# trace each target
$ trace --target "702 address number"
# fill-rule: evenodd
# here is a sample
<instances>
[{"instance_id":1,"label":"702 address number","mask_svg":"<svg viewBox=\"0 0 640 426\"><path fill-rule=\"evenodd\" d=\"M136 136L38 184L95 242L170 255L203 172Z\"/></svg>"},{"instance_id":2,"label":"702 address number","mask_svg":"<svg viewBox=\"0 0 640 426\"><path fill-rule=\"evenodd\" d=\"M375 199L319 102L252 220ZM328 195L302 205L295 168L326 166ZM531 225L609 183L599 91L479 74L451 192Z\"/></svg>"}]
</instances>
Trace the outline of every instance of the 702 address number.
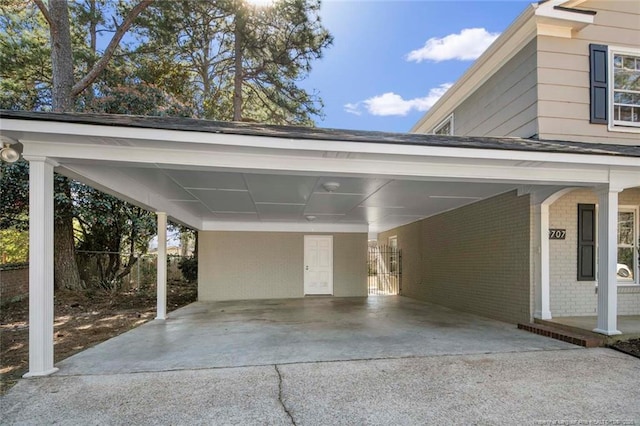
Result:
<instances>
[{"instance_id":1,"label":"702 address number","mask_svg":"<svg viewBox=\"0 0 640 426\"><path fill-rule=\"evenodd\" d=\"M549 239L554 240L564 240L566 237L566 229L549 229Z\"/></svg>"}]
</instances>

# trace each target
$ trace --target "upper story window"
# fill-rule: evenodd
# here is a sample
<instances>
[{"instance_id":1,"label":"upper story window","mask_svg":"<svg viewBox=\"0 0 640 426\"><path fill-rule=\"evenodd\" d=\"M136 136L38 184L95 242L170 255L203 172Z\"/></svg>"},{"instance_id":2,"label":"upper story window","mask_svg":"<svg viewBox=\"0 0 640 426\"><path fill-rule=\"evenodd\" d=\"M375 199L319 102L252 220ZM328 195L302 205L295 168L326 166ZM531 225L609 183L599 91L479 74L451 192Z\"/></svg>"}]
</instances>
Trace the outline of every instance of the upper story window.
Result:
<instances>
[{"instance_id":1,"label":"upper story window","mask_svg":"<svg viewBox=\"0 0 640 426\"><path fill-rule=\"evenodd\" d=\"M603 45L592 44L589 46L590 52L590 122L594 124L607 124L609 131L640 132L640 49L615 47Z\"/></svg>"},{"instance_id":2,"label":"upper story window","mask_svg":"<svg viewBox=\"0 0 640 426\"><path fill-rule=\"evenodd\" d=\"M434 128L433 133L433 134L440 135L453 135L453 114L452 114L444 120Z\"/></svg>"},{"instance_id":3,"label":"upper story window","mask_svg":"<svg viewBox=\"0 0 640 426\"><path fill-rule=\"evenodd\" d=\"M640 54L623 53L619 53L611 48L610 53L612 61L612 84L610 84L610 99L612 107L611 116L613 126L631 126L640 127Z\"/></svg>"}]
</instances>

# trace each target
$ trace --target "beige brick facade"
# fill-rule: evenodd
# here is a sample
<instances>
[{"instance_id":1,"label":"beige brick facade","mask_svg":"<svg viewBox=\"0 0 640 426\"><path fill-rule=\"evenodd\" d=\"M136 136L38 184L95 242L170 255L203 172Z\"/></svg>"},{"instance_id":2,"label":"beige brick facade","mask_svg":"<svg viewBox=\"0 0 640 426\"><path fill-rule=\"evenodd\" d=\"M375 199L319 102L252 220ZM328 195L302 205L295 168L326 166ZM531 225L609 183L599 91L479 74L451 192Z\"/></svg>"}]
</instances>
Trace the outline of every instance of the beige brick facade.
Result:
<instances>
[{"instance_id":1,"label":"beige brick facade","mask_svg":"<svg viewBox=\"0 0 640 426\"><path fill-rule=\"evenodd\" d=\"M531 312L530 259L530 205L529 196L519 196L514 192L510 192L379 234L379 239L384 242L390 235L398 235L398 246L403 250L403 294L410 297L509 322L529 321Z\"/></svg>"},{"instance_id":2,"label":"beige brick facade","mask_svg":"<svg viewBox=\"0 0 640 426\"><path fill-rule=\"evenodd\" d=\"M577 281L577 206L582 203L597 204L597 195L590 189L580 189L571 192L562 197L550 206L550 228L567 229L566 240L550 240L550 307L553 317L595 315L597 304L596 281ZM618 286L618 315L640 315L640 286ZM619 195L619 206L640 206L640 188L624 190Z\"/></svg>"}]
</instances>

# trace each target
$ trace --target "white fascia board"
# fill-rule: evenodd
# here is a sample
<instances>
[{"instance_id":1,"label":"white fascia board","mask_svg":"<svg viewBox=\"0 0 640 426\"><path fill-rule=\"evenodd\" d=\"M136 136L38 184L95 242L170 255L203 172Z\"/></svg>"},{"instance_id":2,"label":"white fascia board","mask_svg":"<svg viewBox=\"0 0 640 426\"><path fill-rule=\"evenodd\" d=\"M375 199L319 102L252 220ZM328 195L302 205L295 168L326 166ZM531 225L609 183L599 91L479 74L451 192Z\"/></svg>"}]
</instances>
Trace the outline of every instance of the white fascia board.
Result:
<instances>
[{"instance_id":1,"label":"white fascia board","mask_svg":"<svg viewBox=\"0 0 640 426\"><path fill-rule=\"evenodd\" d=\"M565 6L566 1L562 0L552 0L538 6L535 11L536 21L538 28L538 34L543 35L547 35L571 38L571 33L579 31L588 25L593 24L594 20L594 15L559 9L555 9L555 6ZM568 37L561 32L548 32L549 27L565 28L569 33Z\"/></svg>"},{"instance_id":2,"label":"white fascia board","mask_svg":"<svg viewBox=\"0 0 640 426\"><path fill-rule=\"evenodd\" d=\"M531 151L427 146L404 144L355 142L327 140L308 140L277 138L262 136L232 135L210 135L216 138L225 138L218 140L209 140L207 144L219 147L230 146L253 147L261 151L255 155L264 158L264 150L273 150L274 155L289 157L286 151L337 152L352 154L379 154L398 158L404 156L415 156L420 157L482 159L589 165L626 166L638 167L638 158L620 156ZM50 142L45 140L25 138L20 139L24 146L24 155L33 155L77 159L94 159L129 162L176 164L191 164L190 158L194 159L193 165L200 163L197 158L201 156L218 156L226 154L220 151L208 152L205 145L201 150L186 149L177 145L171 148L139 147L127 145L99 145L91 144ZM193 134L203 135L197 132L165 131L165 139L161 140L166 142L173 132L183 133L185 137ZM235 153L235 155L251 156L251 153ZM332 161L336 158L326 158Z\"/></svg>"},{"instance_id":3,"label":"white fascia board","mask_svg":"<svg viewBox=\"0 0 640 426\"><path fill-rule=\"evenodd\" d=\"M302 223L280 222L246 222L218 221L204 220L202 228L203 231L225 231L266 232L297 232L320 233L369 233L369 226L365 224L341 224L319 223Z\"/></svg>"},{"instance_id":4,"label":"white fascia board","mask_svg":"<svg viewBox=\"0 0 640 426\"><path fill-rule=\"evenodd\" d=\"M611 170L610 173L609 182L610 186L617 189L621 191L629 188L640 187L640 172L637 172L625 170Z\"/></svg>"},{"instance_id":5,"label":"white fascia board","mask_svg":"<svg viewBox=\"0 0 640 426\"><path fill-rule=\"evenodd\" d=\"M585 26L594 23L594 15L559 9L555 9L554 6L564 6L559 2L554 2L552 1L547 3L542 4L536 8L535 13L538 23L553 23L557 25L562 24L568 26Z\"/></svg>"},{"instance_id":6,"label":"white fascia board","mask_svg":"<svg viewBox=\"0 0 640 426\"><path fill-rule=\"evenodd\" d=\"M376 175L400 178L439 178L449 180L474 180L506 182L571 184L608 182L610 166L577 164L569 160L587 160L598 156L520 152L520 160L542 161L545 166L527 167L514 165L512 161L505 161L503 166L496 164L495 157L508 157L514 152L508 151L454 149L443 148L448 154L446 158L400 156L395 158L391 155L372 159L331 158L282 155L275 151L274 155L259 155L243 153L199 152L111 146L105 147L72 146L26 143L24 148L32 155L51 157L64 164L65 160L94 159L142 164L168 164L215 168L248 173L270 170L276 172L299 172L323 174L339 173L347 175ZM473 165L455 162L455 154L468 156L469 151L478 151ZM638 158L602 157L606 160L628 160L625 165L638 167ZM549 160L560 155L567 163L549 165ZM436 147L434 152L442 149Z\"/></svg>"},{"instance_id":7,"label":"white fascia board","mask_svg":"<svg viewBox=\"0 0 640 426\"><path fill-rule=\"evenodd\" d=\"M327 158L319 156L289 155L286 150L274 149L272 155L231 152L188 151L177 149L157 149L126 146L105 146L50 143L24 140L26 154L55 158L59 161L94 159L126 163L174 165L226 169L247 172L252 172L268 170L286 172L304 172L321 174L338 173L349 175L363 174L412 178L474 179L512 182L547 183L607 183L609 167L629 168L632 173L638 173L639 165L638 158L597 155L492 150L376 144L342 143L348 146L342 149L352 148L359 158ZM519 166L513 161L524 161L528 164L539 162L536 166ZM467 162L456 163L456 159L466 159ZM468 164L468 159L473 159L474 165ZM402 148L402 155L398 155L398 148ZM355 148L366 148L356 152Z\"/></svg>"},{"instance_id":8,"label":"white fascia board","mask_svg":"<svg viewBox=\"0 0 640 426\"><path fill-rule=\"evenodd\" d=\"M196 229L201 229L202 225L202 219L186 211L181 207L176 205L159 194L149 190L146 186L142 185L135 180L130 178L116 170L112 173L106 173L89 166L73 165L64 164L58 171L64 175L85 183L97 189L125 200L153 212L166 212L171 218L180 223Z\"/></svg>"},{"instance_id":9,"label":"white fascia board","mask_svg":"<svg viewBox=\"0 0 640 426\"><path fill-rule=\"evenodd\" d=\"M573 28L560 25L538 23L537 28L537 34L540 36L546 36L562 38L572 38L573 34Z\"/></svg>"},{"instance_id":10,"label":"white fascia board","mask_svg":"<svg viewBox=\"0 0 640 426\"><path fill-rule=\"evenodd\" d=\"M570 8L574 8L588 0L558 0L559 5Z\"/></svg>"}]
</instances>

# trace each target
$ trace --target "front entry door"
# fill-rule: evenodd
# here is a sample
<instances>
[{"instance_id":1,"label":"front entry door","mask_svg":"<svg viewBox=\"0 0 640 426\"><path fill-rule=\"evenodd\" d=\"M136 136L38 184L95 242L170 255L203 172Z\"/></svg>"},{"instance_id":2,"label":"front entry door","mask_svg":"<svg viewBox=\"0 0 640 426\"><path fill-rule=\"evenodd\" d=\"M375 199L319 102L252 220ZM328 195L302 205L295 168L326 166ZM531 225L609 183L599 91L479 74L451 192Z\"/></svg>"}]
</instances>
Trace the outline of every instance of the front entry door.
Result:
<instances>
[{"instance_id":1,"label":"front entry door","mask_svg":"<svg viewBox=\"0 0 640 426\"><path fill-rule=\"evenodd\" d=\"M304 236L304 291L305 295L333 295L333 236L314 236Z\"/></svg>"}]
</instances>

